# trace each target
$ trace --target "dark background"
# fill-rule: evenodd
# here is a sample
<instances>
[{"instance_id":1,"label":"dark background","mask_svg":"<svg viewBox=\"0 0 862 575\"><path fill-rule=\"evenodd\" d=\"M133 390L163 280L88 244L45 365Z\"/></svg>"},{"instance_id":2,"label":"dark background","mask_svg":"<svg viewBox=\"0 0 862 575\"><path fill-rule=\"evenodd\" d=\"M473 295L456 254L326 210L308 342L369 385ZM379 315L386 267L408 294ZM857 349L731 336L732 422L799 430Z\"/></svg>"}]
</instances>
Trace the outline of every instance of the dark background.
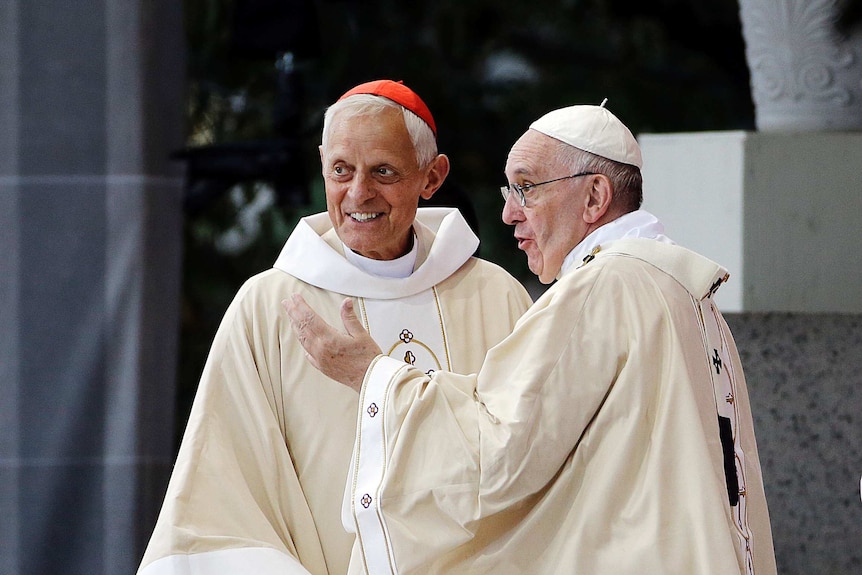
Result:
<instances>
[{"instance_id":1,"label":"dark background","mask_svg":"<svg viewBox=\"0 0 862 575\"><path fill-rule=\"evenodd\" d=\"M404 81L428 103L438 126L440 151L451 157L451 175L432 201L460 206L481 237L480 256L500 264L526 283L535 282L500 216L499 186L508 149L533 120L556 107L609 100L607 106L637 134L721 130L752 130L756 127L737 0L653 0L645 3L628 0L442 0L434 2L405 2L401 0L184 0L188 49L188 149L176 155L190 167L186 203L183 307L179 384L179 434L217 324L239 285L250 276L271 266L298 217L326 209L317 152L324 109L357 83L384 78ZM839 32L846 33L862 23L862 0L839 0ZM240 246L224 247L224 234L241 237Z\"/></svg>"},{"instance_id":2,"label":"dark background","mask_svg":"<svg viewBox=\"0 0 862 575\"><path fill-rule=\"evenodd\" d=\"M450 156L453 170L437 201L453 200L475 214L481 242L480 255L502 265L524 280L531 280L525 261L500 218L499 188L507 150L532 121L553 108L608 99L608 107L636 133L753 129L754 118L737 1L658 0L647 3L614 0L502 2L485 0L447 0L423 3L394 0L317 0L185 0L185 14L189 53L188 116L189 148L183 156L191 170L186 205L184 281L178 423L180 434L213 334L224 311L242 280L270 267L298 217L325 209L317 152L323 110L343 92L361 82L382 78L401 79L427 102L438 124L440 151ZM226 234L243 240L227 249L222 240Z\"/></svg>"}]
</instances>

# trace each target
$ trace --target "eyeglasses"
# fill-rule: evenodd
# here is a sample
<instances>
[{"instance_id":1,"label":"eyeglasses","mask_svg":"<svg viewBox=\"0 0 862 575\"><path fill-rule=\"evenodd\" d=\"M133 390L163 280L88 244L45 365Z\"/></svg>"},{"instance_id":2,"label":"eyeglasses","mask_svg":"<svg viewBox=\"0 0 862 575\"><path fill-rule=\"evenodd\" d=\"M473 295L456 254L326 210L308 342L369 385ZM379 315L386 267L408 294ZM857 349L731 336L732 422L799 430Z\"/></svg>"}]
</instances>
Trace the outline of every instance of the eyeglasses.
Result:
<instances>
[{"instance_id":1,"label":"eyeglasses","mask_svg":"<svg viewBox=\"0 0 862 575\"><path fill-rule=\"evenodd\" d=\"M597 173L587 171L560 178L534 184L521 185L514 183L501 187L500 190L504 201L508 200L510 194L514 193L521 207L525 207L526 203L526 199L525 194L533 188L547 184L564 180L589 175L597 175Z\"/></svg>"}]
</instances>

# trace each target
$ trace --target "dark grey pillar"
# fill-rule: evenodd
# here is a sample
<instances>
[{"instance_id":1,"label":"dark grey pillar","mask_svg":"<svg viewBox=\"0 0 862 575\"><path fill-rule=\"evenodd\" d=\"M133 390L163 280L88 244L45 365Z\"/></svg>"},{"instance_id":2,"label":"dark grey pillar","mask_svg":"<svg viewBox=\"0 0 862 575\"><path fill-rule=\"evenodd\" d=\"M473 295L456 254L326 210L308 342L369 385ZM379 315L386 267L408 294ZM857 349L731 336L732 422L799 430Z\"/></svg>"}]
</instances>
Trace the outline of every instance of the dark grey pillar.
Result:
<instances>
[{"instance_id":1,"label":"dark grey pillar","mask_svg":"<svg viewBox=\"0 0 862 575\"><path fill-rule=\"evenodd\" d=\"M770 511L779 573L783 575L830 575L862 573L862 503L860 499L860 477L862 473L862 357L862 314L743 313L725 315L739 349L748 385L766 494Z\"/></svg>"},{"instance_id":2,"label":"dark grey pillar","mask_svg":"<svg viewBox=\"0 0 862 575\"><path fill-rule=\"evenodd\" d=\"M163 0L5 0L0 3L0 574L133 574L155 518L172 461L173 402L177 343L182 213L180 167L169 162L168 153L182 146L184 55L180 3Z\"/></svg>"}]
</instances>

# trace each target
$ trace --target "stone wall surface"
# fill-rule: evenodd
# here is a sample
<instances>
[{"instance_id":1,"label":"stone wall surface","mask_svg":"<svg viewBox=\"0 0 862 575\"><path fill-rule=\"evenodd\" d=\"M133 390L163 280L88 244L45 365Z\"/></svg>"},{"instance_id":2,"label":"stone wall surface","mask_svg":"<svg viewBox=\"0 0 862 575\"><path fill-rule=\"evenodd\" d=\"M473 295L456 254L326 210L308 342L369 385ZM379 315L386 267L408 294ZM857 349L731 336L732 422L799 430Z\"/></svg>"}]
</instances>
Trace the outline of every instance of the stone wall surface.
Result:
<instances>
[{"instance_id":1,"label":"stone wall surface","mask_svg":"<svg viewBox=\"0 0 862 575\"><path fill-rule=\"evenodd\" d=\"M742 358L754 416L760 458L772 522L779 573L783 575L848 575L862 572L862 501L860 497L860 478L862 467L862 314L740 313L726 315Z\"/></svg>"}]
</instances>

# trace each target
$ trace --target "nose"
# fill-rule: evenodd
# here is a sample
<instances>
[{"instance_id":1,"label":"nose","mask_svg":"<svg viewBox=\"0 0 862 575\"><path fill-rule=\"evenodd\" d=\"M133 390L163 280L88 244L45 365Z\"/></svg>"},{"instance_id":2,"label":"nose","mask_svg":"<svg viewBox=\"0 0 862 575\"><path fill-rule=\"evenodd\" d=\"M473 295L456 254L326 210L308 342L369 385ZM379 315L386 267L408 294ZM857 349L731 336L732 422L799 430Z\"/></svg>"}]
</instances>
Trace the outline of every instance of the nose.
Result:
<instances>
[{"instance_id":1,"label":"nose","mask_svg":"<svg viewBox=\"0 0 862 575\"><path fill-rule=\"evenodd\" d=\"M514 225L524 219L523 208L515 197L515 194L510 194L505 201L502 212L502 221L508 225Z\"/></svg>"},{"instance_id":2,"label":"nose","mask_svg":"<svg viewBox=\"0 0 862 575\"><path fill-rule=\"evenodd\" d=\"M351 180L348 191L348 195L356 202L360 203L375 196L376 192L374 191L373 180L370 176L359 171L357 171Z\"/></svg>"}]
</instances>

